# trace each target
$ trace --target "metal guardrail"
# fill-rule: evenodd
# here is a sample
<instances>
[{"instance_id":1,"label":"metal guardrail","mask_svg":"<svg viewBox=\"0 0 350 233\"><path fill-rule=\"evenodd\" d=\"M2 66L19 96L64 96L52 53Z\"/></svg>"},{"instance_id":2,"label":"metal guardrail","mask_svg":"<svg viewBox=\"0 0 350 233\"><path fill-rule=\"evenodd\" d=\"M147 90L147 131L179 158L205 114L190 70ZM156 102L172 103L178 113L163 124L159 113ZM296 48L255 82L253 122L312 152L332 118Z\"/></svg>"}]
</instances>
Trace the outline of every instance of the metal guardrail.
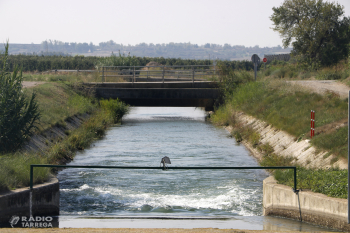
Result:
<instances>
[{"instance_id":1,"label":"metal guardrail","mask_svg":"<svg viewBox=\"0 0 350 233\"><path fill-rule=\"evenodd\" d=\"M133 84L136 80L136 78L140 79L141 78L146 80L144 81L151 81L155 78L160 78L164 84L166 77L174 79L181 81L181 79L188 79L184 81L190 81L195 82L195 78L198 77L202 78L206 76L212 76L216 75L217 67L212 65L186 65L184 66L102 66L100 71L101 82L106 82L108 78L120 78L129 79ZM150 69L148 68L160 68L158 69ZM206 66L209 69L205 69Z\"/></svg>"},{"instance_id":2,"label":"metal guardrail","mask_svg":"<svg viewBox=\"0 0 350 233\"><path fill-rule=\"evenodd\" d=\"M132 169L145 170L160 169L164 170L164 168L162 167L151 167L123 166L100 166L78 165L60 165L38 164L33 164L31 165L30 166L30 216L32 216L32 202L33 182L34 168L37 167L63 168L75 168L106 169ZM298 194L297 185L297 179L296 168L295 166L273 167L251 167L247 166L249 167L167 167L166 170L246 170L250 169L254 170L271 169L293 169L294 173L294 187L293 191Z\"/></svg>"}]
</instances>

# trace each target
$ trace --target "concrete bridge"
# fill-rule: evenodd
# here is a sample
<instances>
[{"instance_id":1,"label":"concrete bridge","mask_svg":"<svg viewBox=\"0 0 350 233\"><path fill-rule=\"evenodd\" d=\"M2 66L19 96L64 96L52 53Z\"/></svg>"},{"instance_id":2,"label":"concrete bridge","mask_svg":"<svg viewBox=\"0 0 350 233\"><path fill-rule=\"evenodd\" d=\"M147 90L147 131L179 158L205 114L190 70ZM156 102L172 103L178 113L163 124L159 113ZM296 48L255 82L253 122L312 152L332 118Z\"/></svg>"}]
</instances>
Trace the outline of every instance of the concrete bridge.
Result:
<instances>
[{"instance_id":1,"label":"concrete bridge","mask_svg":"<svg viewBox=\"0 0 350 233\"><path fill-rule=\"evenodd\" d=\"M84 86L95 91L96 97L108 99L110 98L115 99L117 98L132 106L164 107L204 107L208 111L213 110L215 99L219 98L219 90L216 82L204 81L199 81L193 82L189 81L185 82L177 82L136 82L100 83L84 83Z\"/></svg>"}]
</instances>

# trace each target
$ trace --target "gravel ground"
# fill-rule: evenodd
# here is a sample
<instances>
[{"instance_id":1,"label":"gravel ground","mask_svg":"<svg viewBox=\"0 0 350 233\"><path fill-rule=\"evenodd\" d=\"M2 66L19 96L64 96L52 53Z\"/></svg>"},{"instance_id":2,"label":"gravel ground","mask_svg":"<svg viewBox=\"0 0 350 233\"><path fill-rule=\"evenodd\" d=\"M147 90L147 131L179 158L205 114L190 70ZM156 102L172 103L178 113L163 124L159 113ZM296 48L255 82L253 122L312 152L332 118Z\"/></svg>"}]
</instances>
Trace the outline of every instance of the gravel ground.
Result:
<instances>
[{"instance_id":1,"label":"gravel ground","mask_svg":"<svg viewBox=\"0 0 350 233\"><path fill-rule=\"evenodd\" d=\"M325 94L326 91L330 91L335 93L341 96L339 97L344 99L348 97L350 88L346 85L335 80L304 80L300 81L287 81L287 82L298 85L320 94Z\"/></svg>"},{"instance_id":2,"label":"gravel ground","mask_svg":"<svg viewBox=\"0 0 350 233\"><path fill-rule=\"evenodd\" d=\"M46 83L45 82L39 81L23 81L22 84L23 88L27 88L36 86L42 84Z\"/></svg>"}]
</instances>

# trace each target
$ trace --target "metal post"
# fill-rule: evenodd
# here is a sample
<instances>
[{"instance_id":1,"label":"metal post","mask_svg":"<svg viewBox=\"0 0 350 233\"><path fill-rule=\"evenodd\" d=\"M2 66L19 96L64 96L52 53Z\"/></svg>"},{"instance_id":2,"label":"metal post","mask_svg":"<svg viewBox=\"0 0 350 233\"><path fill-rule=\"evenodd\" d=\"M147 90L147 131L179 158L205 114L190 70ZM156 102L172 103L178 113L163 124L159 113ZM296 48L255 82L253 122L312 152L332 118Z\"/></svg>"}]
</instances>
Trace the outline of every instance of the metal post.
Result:
<instances>
[{"instance_id":1,"label":"metal post","mask_svg":"<svg viewBox=\"0 0 350 233\"><path fill-rule=\"evenodd\" d=\"M192 65L192 81L194 84L194 75L195 77L194 67Z\"/></svg>"},{"instance_id":2,"label":"metal post","mask_svg":"<svg viewBox=\"0 0 350 233\"><path fill-rule=\"evenodd\" d=\"M108 74L107 76L108 73L107 68L107 66L106 69L105 73L106 73L104 76L104 82L106 82Z\"/></svg>"},{"instance_id":3,"label":"metal post","mask_svg":"<svg viewBox=\"0 0 350 233\"><path fill-rule=\"evenodd\" d=\"M313 110L311 110L311 115L310 119L311 117L310 124L310 137L312 140L313 133L312 135L313 129L313 121L312 123L313 119Z\"/></svg>"},{"instance_id":4,"label":"metal post","mask_svg":"<svg viewBox=\"0 0 350 233\"><path fill-rule=\"evenodd\" d=\"M311 127L310 134L311 140L314 136L315 128L315 111L313 110L311 110Z\"/></svg>"},{"instance_id":5,"label":"metal post","mask_svg":"<svg viewBox=\"0 0 350 233\"><path fill-rule=\"evenodd\" d=\"M104 65L102 68L102 83L104 80Z\"/></svg>"},{"instance_id":6,"label":"metal post","mask_svg":"<svg viewBox=\"0 0 350 233\"><path fill-rule=\"evenodd\" d=\"M133 72L133 84L135 81L135 67L134 65Z\"/></svg>"},{"instance_id":7,"label":"metal post","mask_svg":"<svg viewBox=\"0 0 350 233\"><path fill-rule=\"evenodd\" d=\"M29 200L30 210L29 213L31 218L32 216L32 209L33 201L32 203L33 196L32 198L33 188L33 167L31 164L30 169L30 195Z\"/></svg>"},{"instance_id":8,"label":"metal post","mask_svg":"<svg viewBox=\"0 0 350 233\"><path fill-rule=\"evenodd\" d=\"M294 172L294 192L298 191L297 190L297 174L296 167L293 168Z\"/></svg>"},{"instance_id":9,"label":"metal post","mask_svg":"<svg viewBox=\"0 0 350 233\"><path fill-rule=\"evenodd\" d=\"M349 139L350 133L350 92L349 90L348 107L348 224L350 224L350 201L349 203L350 197L350 171L349 173L350 167L350 149L349 151L350 145L350 137Z\"/></svg>"},{"instance_id":10,"label":"metal post","mask_svg":"<svg viewBox=\"0 0 350 233\"><path fill-rule=\"evenodd\" d=\"M163 66L162 79L163 84L164 82L165 70L165 66Z\"/></svg>"},{"instance_id":11,"label":"metal post","mask_svg":"<svg viewBox=\"0 0 350 233\"><path fill-rule=\"evenodd\" d=\"M254 65L254 69L255 81L257 80L257 64L255 61Z\"/></svg>"},{"instance_id":12,"label":"metal post","mask_svg":"<svg viewBox=\"0 0 350 233\"><path fill-rule=\"evenodd\" d=\"M147 80L149 77L149 70L147 70Z\"/></svg>"}]
</instances>

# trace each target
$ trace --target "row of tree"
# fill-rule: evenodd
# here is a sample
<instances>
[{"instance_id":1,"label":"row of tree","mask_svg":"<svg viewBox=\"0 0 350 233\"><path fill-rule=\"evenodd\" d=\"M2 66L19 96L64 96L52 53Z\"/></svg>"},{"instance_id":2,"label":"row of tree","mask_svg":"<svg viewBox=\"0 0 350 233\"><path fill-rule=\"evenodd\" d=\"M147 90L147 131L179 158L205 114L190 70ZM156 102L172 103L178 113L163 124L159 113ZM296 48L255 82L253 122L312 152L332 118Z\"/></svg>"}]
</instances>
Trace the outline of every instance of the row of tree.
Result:
<instances>
[{"instance_id":1,"label":"row of tree","mask_svg":"<svg viewBox=\"0 0 350 233\"><path fill-rule=\"evenodd\" d=\"M234 45L226 44L222 45L216 44L211 44L207 43L203 45L188 43L184 43L152 44L141 43L134 45L127 45L119 44L111 40L107 42L102 42L98 45L94 45L91 43L71 43L54 40L48 40L42 42L40 45L30 44L25 45L21 44L10 44L10 54L28 54L48 55L51 53L58 53L74 55L80 55L109 56L113 50L115 52L119 51L126 54L130 53L131 54L140 57L173 57L187 59L208 59L233 60L249 58L252 54L258 54L261 58L264 54L283 53L289 53L291 49L284 49L280 46L272 47L273 48L266 47L262 48L258 46L251 47L247 47L240 45ZM0 45L0 51L2 46Z\"/></svg>"},{"instance_id":2,"label":"row of tree","mask_svg":"<svg viewBox=\"0 0 350 233\"><path fill-rule=\"evenodd\" d=\"M17 65L19 67L24 71L40 71L38 72L57 69L73 69L86 70L97 69L103 66L145 66L152 61L156 62L162 65L171 66L196 65L213 65L215 61L207 59L207 60L186 59L157 57L153 58L149 57L139 57L122 54L117 55L113 54L109 57L105 57L63 56L38 56L30 55L32 56L24 55L9 55L7 58L7 66L9 71L13 71ZM249 61L219 61L234 69L249 70L253 70L253 64Z\"/></svg>"},{"instance_id":3,"label":"row of tree","mask_svg":"<svg viewBox=\"0 0 350 233\"><path fill-rule=\"evenodd\" d=\"M69 56L47 56L29 55L31 56L25 55L9 55L7 59L8 67L9 71L13 71L17 65L23 71L39 71L39 72L56 69L77 69L81 70L90 69L94 69L96 62L100 59L99 57Z\"/></svg>"}]
</instances>

